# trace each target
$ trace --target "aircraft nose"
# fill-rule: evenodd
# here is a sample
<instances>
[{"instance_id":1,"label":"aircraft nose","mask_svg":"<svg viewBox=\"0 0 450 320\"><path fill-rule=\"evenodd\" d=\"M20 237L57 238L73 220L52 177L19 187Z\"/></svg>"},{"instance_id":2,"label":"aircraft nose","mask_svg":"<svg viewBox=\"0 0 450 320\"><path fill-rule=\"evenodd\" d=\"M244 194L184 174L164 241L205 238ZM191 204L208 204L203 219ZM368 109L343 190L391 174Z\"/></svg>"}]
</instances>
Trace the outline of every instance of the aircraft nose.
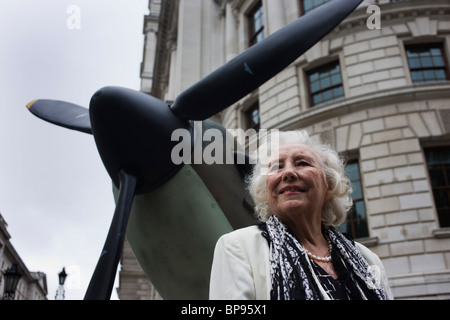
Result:
<instances>
[{"instance_id":1,"label":"aircraft nose","mask_svg":"<svg viewBox=\"0 0 450 320\"><path fill-rule=\"evenodd\" d=\"M170 140L174 130L182 128L192 131L189 121L184 121L176 117L170 109L168 104L156 98L142 92L120 87L106 87L99 90L92 96L90 104L90 116L93 134L103 163L115 185L119 188L119 170L125 169L139 177L139 183L136 190L137 194L147 192L157 187L165 182L178 172L182 165L175 165L171 159L171 151L176 142Z\"/></svg>"}]
</instances>

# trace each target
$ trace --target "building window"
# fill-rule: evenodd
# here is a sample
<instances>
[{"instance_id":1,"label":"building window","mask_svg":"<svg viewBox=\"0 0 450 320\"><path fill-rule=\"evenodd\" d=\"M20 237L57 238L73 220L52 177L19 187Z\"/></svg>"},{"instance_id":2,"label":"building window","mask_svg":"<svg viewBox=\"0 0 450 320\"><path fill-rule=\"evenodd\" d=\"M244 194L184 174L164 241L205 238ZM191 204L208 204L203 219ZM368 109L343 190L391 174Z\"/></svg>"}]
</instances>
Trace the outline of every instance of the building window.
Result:
<instances>
[{"instance_id":1,"label":"building window","mask_svg":"<svg viewBox=\"0 0 450 320\"><path fill-rule=\"evenodd\" d=\"M325 3L329 1L330 0L300 0L300 7L301 15L303 15L316 8Z\"/></svg>"},{"instance_id":2,"label":"building window","mask_svg":"<svg viewBox=\"0 0 450 320\"><path fill-rule=\"evenodd\" d=\"M332 63L322 66L311 71L307 73L309 86L310 105L313 106L333 100L335 100L344 97L344 92L341 75L339 62L337 61Z\"/></svg>"},{"instance_id":3,"label":"building window","mask_svg":"<svg viewBox=\"0 0 450 320\"><path fill-rule=\"evenodd\" d=\"M353 205L347 216L345 222L339 226L339 230L348 234L352 236L354 239L359 238L368 237L369 235L367 222L367 218L362 187L360 174L359 165L357 161L353 161L348 163L345 169L347 177L349 178L352 184L352 191L351 196L353 201Z\"/></svg>"},{"instance_id":4,"label":"building window","mask_svg":"<svg viewBox=\"0 0 450 320\"><path fill-rule=\"evenodd\" d=\"M450 227L450 151L448 146L444 148L433 148L425 149L425 154L430 178L434 199L439 221L441 227Z\"/></svg>"},{"instance_id":5,"label":"building window","mask_svg":"<svg viewBox=\"0 0 450 320\"><path fill-rule=\"evenodd\" d=\"M249 42L249 46L253 45L264 39L264 13L263 8L262 1L259 1L251 11L247 15L248 24Z\"/></svg>"},{"instance_id":6,"label":"building window","mask_svg":"<svg viewBox=\"0 0 450 320\"><path fill-rule=\"evenodd\" d=\"M259 102L257 101L248 109L245 112L246 129L252 129L259 130L260 128L260 119Z\"/></svg>"},{"instance_id":7,"label":"building window","mask_svg":"<svg viewBox=\"0 0 450 320\"><path fill-rule=\"evenodd\" d=\"M428 44L426 45L416 45L406 46L405 48L412 80L413 83L417 83L441 81L445 81L449 79L448 66L446 61L442 44Z\"/></svg>"}]
</instances>

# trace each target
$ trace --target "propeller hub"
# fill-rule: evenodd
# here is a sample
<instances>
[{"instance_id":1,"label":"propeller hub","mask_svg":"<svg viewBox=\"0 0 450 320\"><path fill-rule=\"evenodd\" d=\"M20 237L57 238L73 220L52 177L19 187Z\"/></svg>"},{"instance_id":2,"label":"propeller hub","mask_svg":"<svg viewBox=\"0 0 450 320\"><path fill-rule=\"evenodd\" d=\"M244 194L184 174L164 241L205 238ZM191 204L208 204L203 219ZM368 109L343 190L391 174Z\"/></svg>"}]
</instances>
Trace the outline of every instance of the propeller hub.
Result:
<instances>
[{"instance_id":1,"label":"propeller hub","mask_svg":"<svg viewBox=\"0 0 450 320\"><path fill-rule=\"evenodd\" d=\"M171 159L171 151L177 142L170 139L174 130L182 128L192 131L192 127L188 121L184 121L175 116L170 109L168 104L156 98L142 92L120 87L106 87L97 91L90 100L90 117L92 130L100 156L114 184L119 188L119 170L126 170L139 178L136 193L138 194L147 192L159 186L175 175L182 165L175 165Z\"/></svg>"}]
</instances>

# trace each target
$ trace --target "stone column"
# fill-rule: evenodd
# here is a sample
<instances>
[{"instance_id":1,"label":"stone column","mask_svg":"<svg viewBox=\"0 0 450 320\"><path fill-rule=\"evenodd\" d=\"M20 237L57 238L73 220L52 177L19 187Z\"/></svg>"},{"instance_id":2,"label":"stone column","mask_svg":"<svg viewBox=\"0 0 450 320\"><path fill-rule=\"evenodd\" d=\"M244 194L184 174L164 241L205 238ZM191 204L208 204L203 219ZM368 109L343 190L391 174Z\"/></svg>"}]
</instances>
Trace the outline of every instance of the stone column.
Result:
<instances>
[{"instance_id":1,"label":"stone column","mask_svg":"<svg viewBox=\"0 0 450 320\"><path fill-rule=\"evenodd\" d=\"M267 20L268 26L266 35L272 34L286 25L285 19L284 0L265 0L264 4L266 6L264 11L267 16Z\"/></svg>"},{"instance_id":2,"label":"stone column","mask_svg":"<svg viewBox=\"0 0 450 320\"><path fill-rule=\"evenodd\" d=\"M238 36L237 32L235 15L234 15L231 1L227 1L225 5L226 6L225 11L225 19L226 23L225 30L226 52L226 61L233 59L238 53L237 44Z\"/></svg>"},{"instance_id":3,"label":"stone column","mask_svg":"<svg viewBox=\"0 0 450 320\"><path fill-rule=\"evenodd\" d=\"M201 48L202 38L202 0L180 0L179 5L178 30L177 53L177 73L178 71L177 87L180 92L186 89L201 79L201 66L202 52Z\"/></svg>"}]
</instances>

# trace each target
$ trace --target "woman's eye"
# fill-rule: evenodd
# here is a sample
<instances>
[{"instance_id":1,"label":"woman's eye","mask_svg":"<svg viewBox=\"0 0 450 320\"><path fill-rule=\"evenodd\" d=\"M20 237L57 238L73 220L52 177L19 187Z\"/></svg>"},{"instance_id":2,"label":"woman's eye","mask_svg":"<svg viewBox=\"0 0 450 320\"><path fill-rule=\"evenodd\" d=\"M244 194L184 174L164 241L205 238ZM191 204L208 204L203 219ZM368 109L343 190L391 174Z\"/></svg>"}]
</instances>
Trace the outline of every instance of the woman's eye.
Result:
<instances>
[{"instance_id":1,"label":"woman's eye","mask_svg":"<svg viewBox=\"0 0 450 320\"><path fill-rule=\"evenodd\" d=\"M269 171L272 172L278 171L281 167L280 164L274 164L269 167Z\"/></svg>"},{"instance_id":2,"label":"woman's eye","mask_svg":"<svg viewBox=\"0 0 450 320\"><path fill-rule=\"evenodd\" d=\"M274 165L270 167L269 170L271 172L277 171L279 168L279 167L280 166Z\"/></svg>"},{"instance_id":3,"label":"woman's eye","mask_svg":"<svg viewBox=\"0 0 450 320\"><path fill-rule=\"evenodd\" d=\"M309 166L309 163L305 161L299 161L295 164L298 166Z\"/></svg>"}]
</instances>

